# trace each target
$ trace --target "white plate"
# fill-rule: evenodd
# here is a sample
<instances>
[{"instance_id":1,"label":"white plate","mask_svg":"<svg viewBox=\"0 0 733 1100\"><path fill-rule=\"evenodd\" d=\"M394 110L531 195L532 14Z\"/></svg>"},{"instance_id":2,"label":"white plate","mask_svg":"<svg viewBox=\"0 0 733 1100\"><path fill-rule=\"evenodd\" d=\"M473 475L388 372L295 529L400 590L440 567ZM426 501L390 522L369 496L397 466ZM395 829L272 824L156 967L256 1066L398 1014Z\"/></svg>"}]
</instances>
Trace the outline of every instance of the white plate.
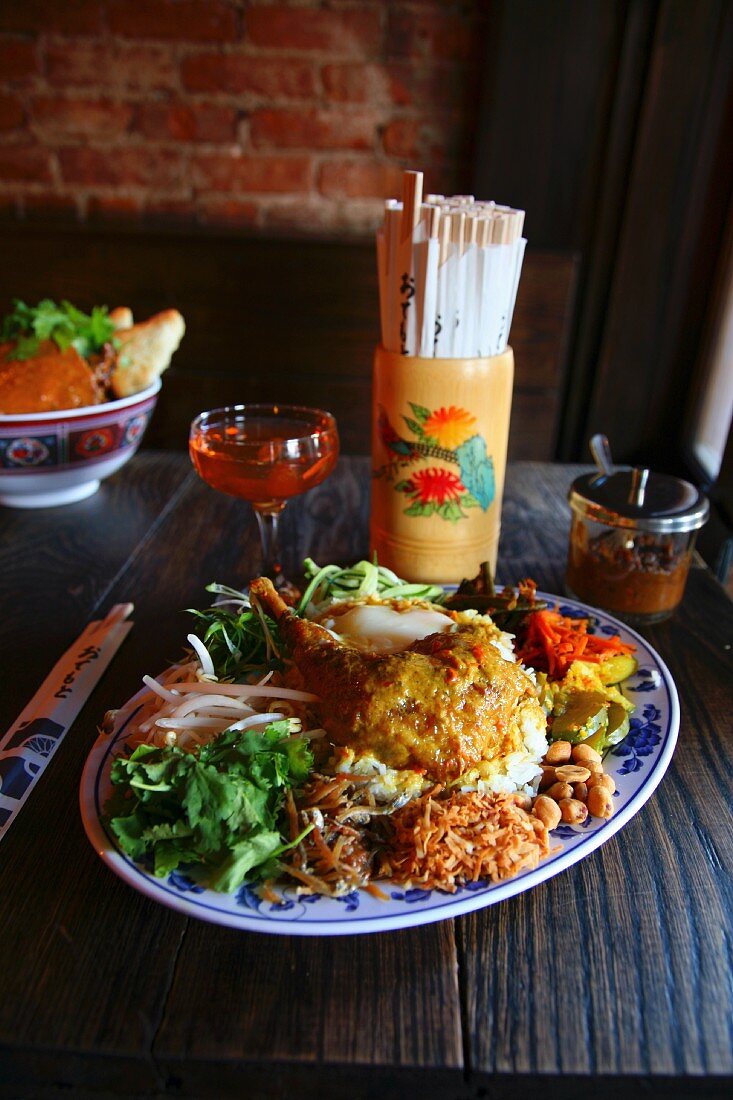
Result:
<instances>
[{"instance_id":1,"label":"white plate","mask_svg":"<svg viewBox=\"0 0 733 1100\"><path fill-rule=\"evenodd\" d=\"M101 820L103 806L111 790L109 777L112 758L124 749L125 731L134 711L109 734L100 735L85 764L80 787L81 814L88 837L101 858L122 879L144 895L187 916L249 931L302 935L339 935L393 930L455 917L517 895L570 867L606 842L641 809L661 780L671 760L679 728L678 694L668 669L653 648L635 631L603 612L593 611L579 602L548 596L549 602L559 602L564 613L590 617L597 632L615 634L635 645L640 670L624 684L624 690L637 707L629 736L606 757L605 768L616 779L615 814L608 822L589 818L582 827L562 826L550 834L561 849L534 869L499 884L476 883L451 895L437 891L409 890L380 881L379 886L389 897L384 902L361 890L338 900L319 896L299 899L293 890L285 890L286 901L279 906L262 900L246 885L230 896L204 889L185 874L175 872L161 880L120 852Z\"/></svg>"}]
</instances>

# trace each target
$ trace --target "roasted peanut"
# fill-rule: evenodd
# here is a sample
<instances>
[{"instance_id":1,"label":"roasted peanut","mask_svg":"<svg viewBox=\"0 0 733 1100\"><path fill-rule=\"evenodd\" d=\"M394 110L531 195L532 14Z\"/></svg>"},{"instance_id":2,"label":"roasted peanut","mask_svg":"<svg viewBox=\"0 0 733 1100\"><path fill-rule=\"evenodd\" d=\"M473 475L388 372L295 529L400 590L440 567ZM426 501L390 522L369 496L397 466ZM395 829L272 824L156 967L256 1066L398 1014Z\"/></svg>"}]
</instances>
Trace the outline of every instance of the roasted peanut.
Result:
<instances>
[{"instance_id":1,"label":"roasted peanut","mask_svg":"<svg viewBox=\"0 0 733 1100\"><path fill-rule=\"evenodd\" d=\"M603 766L602 762L598 763L591 761L584 761L583 766L587 768L591 773L591 775L598 775L603 774Z\"/></svg>"},{"instance_id":2,"label":"roasted peanut","mask_svg":"<svg viewBox=\"0 0 733 1100\"><path fill-rule=\"evenodd\" d=\"M561 811L557 803L545 795L539 795L535 801L534 806L534 813L537 818L544 823L548 830L555 829L560 822L562 816Z\"/></svg>"},{"instance_id":3,"label":"roasted peanut","mask_svg":"<svg viewBox=\"0 0 733 1100\"><path fill-rule=\"evenodd\" d=\"M559 803L560 799L571 798L573 793L571 785L567 783L557 782L547 789L545 793L549 798Z\"/></svg>"},{"instance_id":4,"label":"roasted peanut","mask_svg":"<svg viewBox=\"0 0 733 1100\"><path fill-rule=\"evenodd\" d=\"M570 783L586 782L591 774L588 768L575 765L564 765L555 769L555 774L556 780L563 782Z\"/></svg>"},{"instance_id":5,"label":"roasted peanut","mask_svg":"<svg viewBox=\"0 0 733 1100\"><path fill-rule=\"evenodd\" d=\"M598 785L590 789L588 796L587 809L593 817L608 819L613 815L614 809L612 795L608 790Z\"/></svg>"},{"instance_id":6,"label":"roasted peanut","mask_svg":"<svg viewBox=\"0 0 733 1100\"><path fill-rule=\"evenodd\" d=\"M562 816L562 820L569 824L582 824L586 819L588 815L588 809L585 804L573 798L564 798L559 802L559 806Z\"/></svg>"},{"instance_id":7,"label":"roasted peanut","mask_svg":"<svg viewBox=\"0 0 733 1100\"><path fill-rule=\"evenodd\" d=\"M587 798L589 788L585 782L574 783L572 787L574 797L580 801L585 802Z\"/></svg>"},{"instance_id":8,"label":"roasted peanut","mask_svg":"<svg viewBox=\"0 0 733 1100\"><path fill-rule=\"evenodd\" d=\"M582 743L572 747L572 760L577 764L588 767L590 763L602 764L602 757L596 750L589 745Z\"/></svg>"},{"instance_id":9,"label":"roasted peanut","mask_svg":"<svg viewBox=\"0 0 733 1100\"><path fill-rule=\"evenodd\" d=\"M611 776L604 773L591 775L587 782L587 786L589 790L599 787L606 790L611 794L615 793L615 782Z\"/></svg>"},{"instance_id":10,"label":"roasted peanut","mask_svg":"<svg viewBox=\"0 0 733 1100\"><path fill-rule=\"evenodd\" d=\"M545 790L555 782L555 769L553 766L545 765L541 765L542 770L542 774L539 785L539 790L541 791Z\"/></svg>"},{"instance_id":11,"label":"roasted peanut","mask_svg":"<svg viewBox=\"0 0 733 1100\"><path fill-rule=\"evenodd\" d=\"M550 744L545 757L545 762L555 766L570 763L572 747L569 741L559 740Z\"/></svg>"},{"instance_id":12,"label":"roasted peanut","mask_svg":"<svg viewBox=\"0 0 733 1100\"><path fill-rule=\"evenodd\" d=\"M526 811L530 811L532 804L532 800L530 796L525 793L517 791L511 794L511 801Z\"/></svg>"}]
</instances>

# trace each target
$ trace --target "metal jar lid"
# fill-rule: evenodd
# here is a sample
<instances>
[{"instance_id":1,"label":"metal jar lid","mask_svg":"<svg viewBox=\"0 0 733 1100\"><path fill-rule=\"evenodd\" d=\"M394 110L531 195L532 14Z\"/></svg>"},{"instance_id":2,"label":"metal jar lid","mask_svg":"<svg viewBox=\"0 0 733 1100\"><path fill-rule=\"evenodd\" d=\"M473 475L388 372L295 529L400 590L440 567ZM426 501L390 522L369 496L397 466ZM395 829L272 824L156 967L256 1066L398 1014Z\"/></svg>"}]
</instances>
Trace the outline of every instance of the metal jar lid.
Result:
<instances>
[{"instance_id":1,"label":"metal jar lid","mask_svg":"<svg viewBox=\"0 0 733 1100\"><path fill-rule=\"evenodd\" d=\"M707 498L688 482L669 475L655 473L643 468L620 468L609 474L594 472L580 476L572 483L568 496L570 506L576 514L610 526L635 529L646 532L679 533L697 530L708 520L709 504Z\"/></svg>"}]
</instances>

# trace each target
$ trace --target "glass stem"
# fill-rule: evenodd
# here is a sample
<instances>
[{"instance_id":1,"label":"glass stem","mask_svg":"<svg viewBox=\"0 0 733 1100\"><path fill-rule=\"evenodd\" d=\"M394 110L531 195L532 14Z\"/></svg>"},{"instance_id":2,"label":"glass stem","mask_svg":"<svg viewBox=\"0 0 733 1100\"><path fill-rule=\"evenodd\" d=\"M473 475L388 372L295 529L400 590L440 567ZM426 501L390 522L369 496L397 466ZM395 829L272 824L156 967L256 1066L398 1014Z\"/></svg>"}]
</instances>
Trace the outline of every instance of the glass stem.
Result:
<instances>
[{"instance_id":1,"label":"glass stem","mask_svg":"<svg viewBox=\"0 0 733 1100\"><path fill-rule=\"evenodd\" d=\"M283 577L278 535L279 520L282 509L262 511L256 508L255 509L260 535L262 555L262 574L271 579L276 586L282 583Z\"/></svg>"}]
</instances>

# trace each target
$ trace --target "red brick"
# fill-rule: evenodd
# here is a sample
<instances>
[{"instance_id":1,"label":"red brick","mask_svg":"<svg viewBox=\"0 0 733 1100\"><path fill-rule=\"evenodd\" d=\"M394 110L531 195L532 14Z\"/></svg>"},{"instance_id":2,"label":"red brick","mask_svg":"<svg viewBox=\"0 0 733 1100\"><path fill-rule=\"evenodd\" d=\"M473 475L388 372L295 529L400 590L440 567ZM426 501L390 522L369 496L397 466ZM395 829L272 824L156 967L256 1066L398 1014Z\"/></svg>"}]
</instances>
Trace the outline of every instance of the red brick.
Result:
<instances>
[{"instance_id":1,"label":"red brick","mask_svg":"<svg viewBox=\"0 0 733 1100\"><path fill-rule=\"evenodd\" d=\"M181 159L175 152L147 147L128 147L112 148L62 147L58 152L63 179L70 183L92 186L98 185L113 186L136 186L150 188L162 188L173 187L180 183L182 175Z\"/></svg>"},{"instance_id":2,"label":"red brick","mask_svg":"<svg viewBox=\"0 0 733 1100\"><path fill-rule=\"evenodd\" d=\"M47 73L50 81L65 88L69 85L98 85L102 83L107 88L154 89L175 87L177 82L177 71L170 51L166 47L100 42L52 44L47 47Z\"/></svg>"},{"instance_id":3,"label":"red brick","mask_svg":"<svg viewBox=\"0 0 733 1100\"><path fill-rule=\"evenodd\" d=\"M384 67L376 64L355 64L344 63L325 65L322 71L324 87L330 101L381 104L388 104L392 102L391 83L389 75Z\"/></svg>"},{"instance_id":4,"label":"red brick","mask_svg":"<svg viewBox=\"0 0 733 1100\"><path fill-rule=\"evenodd\" d=\"M216 225L241 226L251 227L257 224L259 212L259 206L254 202L222 197L205 197L199 201L199 211L201 220L207 224Z\"/></svg>"},{"instance_id":5,"label":"red brick","mask_svg":"<svg viewBox=\"0 0 733 1100\"><path fill-rule=\"evenodd\" d=\"M0 130L6 131L18 128L23 125L24 119L24 111L20 100L15 96L0 93Z\"/></svg>"},{"instance_id":6,"label":"red brick","mask_svg":"<svg viewBox=\"0 0 733 1100\"><path fill-rule=\"evenodd\" d=\"M197 141L225 143L236 139L237 112L235 108L223 106L177 103L173 104L157 103L147 103L140 106L135 126L146 138L157 140Z\"/></svg>"},{"instance_id":7,"label":"red brick","mask_svg":"<svg viewBox=\"0 0 733 1100\"><path fill-rule=\"evenodd\" d=\"M319 190L323 195L333 198L379 198L400 197L402 188L402 169L395 165L377 163L369 159L365 161L328 162L322 166L319 178Z\"/></svg>"},{"instance_id":8,"label":"red brick","mask_svg":"<svg viewBox=\"0 0 733 1100\"><path fill-rule=\"evenodd\" d=\"M397 106L414 107L425 111L431 104L444 111L458 108L474 115L479 93L479 74L477 68L459 64L448 68L442 63L432 66L424 62L415 65L408 63L394 62L385 66L389 76L391 102Z\"/></svg>"},{"instance_id":9,"label":"red brick","mask_svg":"<svg viewBox=\"0 0 733 1100\"><path fill-rule=\"evenodd\" d=\"M312 110L304 111L264 109L255 112L251 119L252 142L259 147L267 146L285 148L370 150L374 147L376 132L376 117L371 113L350 113L333 110Z\"/></svg>"},{"instance_id":10,"label":"red brick","mask_svg":"<svg viewBox=\"0 0 733 1100\"><path fill-rule=\"evenodd\" d=\"M481 48L482 38L477 19L466 19L460 9L446 12L405 10L400 4L389 8L389 20L386 38L388 57L393 58L454 60L464 60L478 57Z\"/></svg>"},{"instance_id":11,"label":"red brick","mask_svg":"<svg viewBox=\"0 0 733 1100\"><path fill-rule=\"evenodd\" d=\"M423 160L430 163L439 163L453 157L457 154L464 139L463 130L458 120L446 117L437 121L414 118L395 119L386 126L383 135L383 146L387 154L404 160L417 161Z\"/></svg>"},{"instance_id":12,"label":"red brick","mask_svg":"<svg viewBox=\"0 0 733 1100\"><path fill-rule=\"evenodd\" d=\"M237 16L235 10L230 6L217 0L142 0L113 0L108 5L108 22L112 32L125 37L162 39L186 41L226 42L235 40L238 36Z\"/></svg>"},{"instance_id":13,"label":"red brick","mask_svg":"<svg viewBox=\"0 0 733 1100\"><path fill-rule=\"evenodd\" d=\"M133 116L134 108L129 104L115 102L108 100L66 99L43 97L33 100L31 107L33 120L43 129L51 131L53 135L81 134L96 136L117 136L127 131Z\"/></svg>"},{"instance_id":14,"label":"red brick","mask_svg":"<svg viewBox=\"0 0 733 1100\"><path fill-rule=\"evenodd\" d=\"M345 63L329 64L322 69L323 84L330 101L417 107L424 111L432 104L443 110L459 107L473 109L471 105L476 102L477 75L465 65L447 68L445 63L429 64L423 61L416 65L406 62L392 62L386 65Z\"/></svg>"},{"instance_id":15,"label":"red brick","mask_svg":"<svg viewBox=\"0 0 733 1100\"><path fill-rule=\"evenodd\" d=\"M6 0L0 7L0 30L7 30L19 32L50 32L85 35L98 33L101 29L101 5L99 0Z\"/></svg>"},{"instance_id":16,"label":"red brick","mask_svg":"<svg viewBox=\"0 0 733 1100\"><path fill-rule=\"evenodd\" d=\"M371 57L380 49L382 38L379 11L358 9L341 11L307 8L293 8L281 6L260 6L248 9L246 16L246 29L252 42L260 46L307 51L326 51L339 55L358 57Z\"/></svg>"},{"instance_id":17,"label":"red brick","mask_svg":"<svg viewBox=\"0 0 733 1100\"><path fill-rule=\"evenodd\" d=\"M383 216L383 204L374 200L357 204L353 202L345 208L323 201L274 203L264 208L262 216L263 227L280 230L289 234L293 232L322 236L338 234L340 238L372 238L376 228Z\"/></svg>"},{"instance_id":18,"label":"red brick","mask_svg":"<svg viewBox=\"0 0 733 1100\"><path fill-rule=\"evenodd\" d=\"M227 156L216 154L200 154L193 158L191 165L194 186L203 189L234 192L301 192L310 190L311 180L311 168L310 159L306 157L254 157L241 155Z\"/></svg>"},{"instance_id":19,"label":"red brick","mask_svg":"<svg viewBox=\"0 0 733 1100\"><path fill-rule=\"evenodd\" d=\"M14 38L2 38L0 42L0 73L4 82L19 81L39 73L39 66L36 43Z\"/></svg>"},{"instance_id":20,"label":"red brick","mask_svg":"<svg viewBox=\"0 0 733 1100\"><path fill-rule=\"evenodd\" d=\"M313 96L316 92L315 66L313 62L278 58L256 57L240 54L201 53L188 56L182 60L181 71L184 86L191 91L237 94L249 92L273 98L301 98Z\"/></svg>"},{"instance_id":21,"label":"red brick","mask_svg":"<svg viewBox=\"0 0 733 1100\"><path fill-rule=\"evenodd\" d=\"M333 230L336 211L325 202L319 203L308 200L281 202L268 206L262 211L262 220L264 228L273 228L291 233L293 231L310 234L320 234Z\"/></svg>"},{"instance_id":22,"label":"red brick","mask_svg":"<svg viewBox=\"0 0 733 1100\"><path fill-rule=\"evenodd\" d=\"M52 182L52 175L47 151L35 145L0 145L0 181L9 181L43 183Z\"/></svg>"}]
</instances>

